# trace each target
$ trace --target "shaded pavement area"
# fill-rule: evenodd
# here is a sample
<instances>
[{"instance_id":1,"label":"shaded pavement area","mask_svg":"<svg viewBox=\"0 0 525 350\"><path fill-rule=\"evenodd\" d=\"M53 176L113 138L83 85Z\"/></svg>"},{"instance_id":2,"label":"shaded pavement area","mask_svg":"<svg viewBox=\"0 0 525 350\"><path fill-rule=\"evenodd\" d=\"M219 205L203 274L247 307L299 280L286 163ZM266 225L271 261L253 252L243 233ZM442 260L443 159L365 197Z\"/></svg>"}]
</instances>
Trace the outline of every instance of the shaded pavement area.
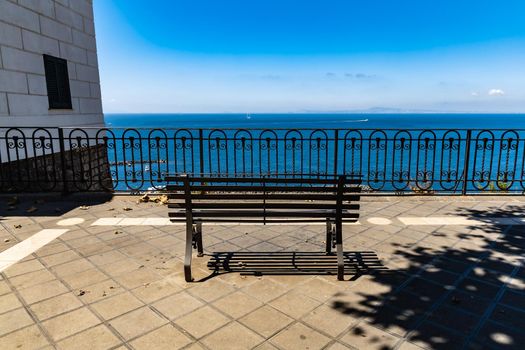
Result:
<instances>
[{"instance_id":1,"label":"shaded pavement area","mask_svg":"<svg viewBox=\"0 0 525 350\"><path fill-rule=\"evenodd\" d=\"M194 273L199 282L186 283L183 276L184 226L162 224L168 209L160 203L137 203L138 197L96 197L84 196L22 198L8 209L9 196L0 201L0 254L45 229L62 229L66 232L0 273L0 343L3 349L288 349L522 349L525 342L525 270L523 264L525 245L525 228L519 221L524 216L525 201L518 197L471 197L363 198L361 224L344 226L344 245L348 270L345 282L339 282L331 272L332 259L321 254L325 246L324 225L203 225L205 256L194 258ZM129 218L124 225L104 225L100 218ZM424 224L421 218L442 217L441 223ZM461 224L446 217L475 219ZM419 218L410 224L399 217Z\"/></svg>"}]
</instances>

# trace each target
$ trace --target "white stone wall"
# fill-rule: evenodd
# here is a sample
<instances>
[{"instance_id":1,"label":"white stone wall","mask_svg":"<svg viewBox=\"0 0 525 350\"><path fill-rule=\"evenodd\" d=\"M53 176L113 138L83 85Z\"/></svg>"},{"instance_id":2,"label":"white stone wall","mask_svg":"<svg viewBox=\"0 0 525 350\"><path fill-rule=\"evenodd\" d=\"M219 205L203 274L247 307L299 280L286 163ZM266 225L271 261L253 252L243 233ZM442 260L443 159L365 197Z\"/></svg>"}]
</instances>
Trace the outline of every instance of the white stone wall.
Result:
<instances>
[{"instance_id":1,"label":"white stone wall","mask_svg":"<svg viewBox=\"0 0 525 350\"><path fill-rule=\"evenodd\" d=\"M0 0L0 127L19 126L94 126L103 124L103 119L93 14L92 0ZM43 53L67 59L73 108L69 110L49 110L44 70Z\"/></svg>"}]
</instances>

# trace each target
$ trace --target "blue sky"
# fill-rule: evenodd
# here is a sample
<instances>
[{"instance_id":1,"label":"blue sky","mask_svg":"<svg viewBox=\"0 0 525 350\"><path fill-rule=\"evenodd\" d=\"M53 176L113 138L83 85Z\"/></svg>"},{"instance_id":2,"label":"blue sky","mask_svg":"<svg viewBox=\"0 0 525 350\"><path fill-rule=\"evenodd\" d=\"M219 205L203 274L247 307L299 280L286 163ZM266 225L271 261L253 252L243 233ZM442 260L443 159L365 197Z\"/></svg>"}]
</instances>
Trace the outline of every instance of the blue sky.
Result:
<instances>
[{"instance_id":1,"label":"blue sky","mask_svg":"<svg viewBox=\"0 0 525 350\"><path fill-rule=\"evenodd\" d=\"M412 0L328 0L324 1L304 0L160 0L148 2L141 0L95 0L95 19L104 109L106 113L121 112L181 112L259 112L352 111L378 107L451 112L525 112L525 0L446 0L434 1Z\"/></svg>"}]
</instances>

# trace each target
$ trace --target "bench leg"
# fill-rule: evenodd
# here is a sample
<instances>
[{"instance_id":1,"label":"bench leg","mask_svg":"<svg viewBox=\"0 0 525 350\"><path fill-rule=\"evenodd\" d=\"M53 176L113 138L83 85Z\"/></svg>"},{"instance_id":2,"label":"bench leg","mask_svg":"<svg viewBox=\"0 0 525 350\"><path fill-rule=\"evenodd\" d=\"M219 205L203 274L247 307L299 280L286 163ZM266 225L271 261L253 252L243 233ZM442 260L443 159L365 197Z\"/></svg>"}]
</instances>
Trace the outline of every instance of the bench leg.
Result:
<instances>
[{"instance_id":1,"label":"bench leg","mask_svg":"<svg viewBox=\"0 0 525 350\"><path fill-rule=\"evenodd\" d=\"M337 263L337 272L339 282L344 280L344 259L343 252L342 231L342 223L337 221L336 226L336 241Z\"/></svg>"},{"instance_id":2,"label":"bench leg","mask_svg":"<svg viewBox=\"0 0 525 350\"><path fill-rule=\"evenodd\" d=\"M191 224L187 224L186 227L186 244L185 251L184 270L185 278L186 282L192 282L193 280L192 274L191 271L192 253L193 245L192 247L193 239L193 225Z\"/></svg>"},{"instance_id":3,"label":"bench leg","mask_svg":"<svg viewBox=\"0 0 525 350\"><path fill-rule=\"evenodd\" d=\"M326 226L326 251L327 255L331 254L332 244L333 236L332 238L333 232L332 224L330 220L331 219L327 219Z\"/></svg>"},{"instance_id":4,"label":"bench leg","mask_svg":"<svg viewBox=\"0 0 525 350\"><path fill-rule=\"evenodd\" d=\"M198 254L197 256L199 257L203 257L204 255L203 251L202 232L202 222L201 224L200 222L196 224L196 238Z\"/></svg>"}]
</instances>

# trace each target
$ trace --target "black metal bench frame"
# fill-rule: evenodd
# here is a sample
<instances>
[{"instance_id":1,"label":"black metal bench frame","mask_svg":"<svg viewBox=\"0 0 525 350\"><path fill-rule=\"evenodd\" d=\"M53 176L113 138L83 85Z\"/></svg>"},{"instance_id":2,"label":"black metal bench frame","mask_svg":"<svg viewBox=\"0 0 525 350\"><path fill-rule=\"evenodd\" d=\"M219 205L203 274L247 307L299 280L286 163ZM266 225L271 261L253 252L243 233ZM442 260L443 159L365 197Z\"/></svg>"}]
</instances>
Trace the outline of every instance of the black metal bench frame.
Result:
<instances>
[{"instance_id":1,"label":"black metal bench frame","mask_svg":"<svg viewBox=\"0 0 525 350\"><path fill-rule=\"evenodd\" d=\"M343 222L358 222L360 204L350 203L359 201L359 196L361 181L359 177L343 176L312 176L307 178L267 177L222 177L177 175L166 177L169 200L168 208L179 210L168 212L172 222L186 222L186 239L184 269L186 282L193 281L191 269L192 249L196 248L200 257L204 256L202 238L202 224L206 222L273 223L299 222L303 223L316 222L326 222L326 254L332 254L332 248L336 248L337 260L337 280L344 280L344 265L342 228Z\"/></svg>"}]
</instances>

